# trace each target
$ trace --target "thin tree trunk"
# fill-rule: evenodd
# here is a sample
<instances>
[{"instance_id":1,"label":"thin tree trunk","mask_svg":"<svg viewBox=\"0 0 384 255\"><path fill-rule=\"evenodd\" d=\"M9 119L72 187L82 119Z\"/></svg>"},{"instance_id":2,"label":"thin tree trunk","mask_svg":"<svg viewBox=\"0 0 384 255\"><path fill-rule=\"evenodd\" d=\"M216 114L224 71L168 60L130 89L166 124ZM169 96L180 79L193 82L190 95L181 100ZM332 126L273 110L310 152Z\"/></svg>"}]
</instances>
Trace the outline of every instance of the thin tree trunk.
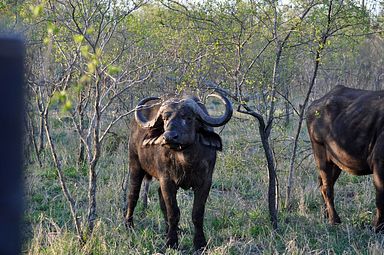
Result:
<instances>
[{"instance_id":1,"label":"thin tree trunk","mask_svg":"<svg viewBox=\"0 0 384 255\"><path fill-rule=\"evenodd\" d=\"M89 180L88 197L89 201L88 210L88 230L87 234L88 238L93 232L95 224L95 221L97 217L97 212L96 214L97 206L96 200L97 182L97 175L96 170L97 160L91 163L89 167Z\"/></svg>"},{"instance_id":2,"label":"thin tree trunk","mask_svg":"<svg viewBox=\"0 0 384 255\"><path fill-rule=\"evenodd\" d=\"M78 153L77 164L79 168L83 166L85 159L85 147L81 139L79 139L79 144Z\"/></svg>"},{"instance_id":3,"label":"thin tree trunk","mask_svg":"<svg viewBox=\"0 0 384 255\"><path fill-rule=\"evenodd\" d=\"M289 98L289 89L290 89L287 84L284 88L284 96L287 100L286 99L284 103L285 113L285 118L284 123L285 127L288 127L290 122L290 105L288 100Z\"/></svg>"},{"instance_id":4,"label":"thin tree trunk","mask_svg":"<svg viewBox=\"0 0 384 255\"><path fill-rule=\"evenodd\" d=\"M256 112L252 110L246 105L242 105L246 111L242 111L239 106L238 111L247 114L251 115L256 118L259 122L259 131L262 142L263 147L267 161L269 183L268 188L268 205L271 223L274 230L278 229L278 221L277 212L278 208L277 201L278 201L277 196L278 195L276 182L277 178L275 164L273 158L273 152L270 146L269 142L269 138L273 123L275 107L276 88L279 82L280 69L280 62L284 43L290 36L286 36L282 44L277 37L277 7L278 1L273 1L274 9L274 15L275 15L273 32L276 42L276 57L273 69L272 84L271 99L269 113L267 119L267 126L265 123L264 119L261 115Z\"/></svg>"},{"instance_id":5,"label":"thin tree trunk","mask_svg":"<svg viewBox=\"0 0 384 255\"><path fill-rule=\"evenodd\" d=\"M269 141L269 137L270 131L271 126L266 126L264 120L262 116L256 112L250 109L247 105L240 105L237 111L246 114L251 115L257 119L259 123L259 131L263 147L267 160L268 175L269 179L268 194L268 205L271 223L274 230L278 229L277 204L277 178L275 165L273 157L273 152L270 146ZM243 106L246 111L241 110L240 106Z\"/></svg>"},{"instance_id":6,"label":"thin tree trunk","mask_svg":"<svg viewBox=\"0 0 384 255\"><path fill-rule=\"evenodd\" d=\"M44 113L43 111L40 115L39 136L38 134L38 154L40 155L44 148L44 127L46 123L45 122L45 118Z\"/></svg>"},{"instance_id":7,"label":"thin tree trunk","mask_svg":"<svg viewBox=\"0 0 384 255\"><path fill-rule=\"evenodd\" d=\"M294 142L292 155L290 161L290 168L287 183L285 207L288 211L291 210L292 205L291 198L292 188L294 185L294 168L298 146L298 142L301 130L304 117L305 110L309 100L310 94L311 94L316 81L319 65L320 67L321 54L325 47L328 38L330 34L331 25L332 19L331 20L332 8L332 1L330 1L328 9L328 17L327 30L323 34L316 52L315 60L314 65L314 70L312 76L306 95L305 99L300 110L298 127L297 128Z\"/></svg>"},{"instance_id":8,"label":"thin tree trunk","mask_svg":"<svg viewBox=\"0 0 384 255\"><path fill-rule=\"evenodd\" d=\"M82 167L85 161L85 146L83 141L80 137L79 139L79 146L78 150L77 165L79 168ZM83 117L84 116L80 117L80 121L79 125L80 131L81 133L83 130Z\"/></svg>"},{"instance_id":9,"label":"thin tree trunk","mask_svg":"<svg viewBox=\"0 0 384 255\"><path fill-rule=\"evenodd\" d=\"M88 236L90 236L94 229L95 221L97 217L97 203L96 199L97 191L97 179L96 166L98 162L100 155L100 150L101 146L99 137L101 112L100 111L100 80L96 84L96 91L94 107L95 121L93 129L93 156L90 161L89 168L89 181L88 196L89 200L88 211Z\"/></svg>"},{"instance_id":10,"label":"thin tree trunk","mask_svg":"<svg viewBox=\"0 0 384 255\"><path fill-rule=\"evenodd\" d=\"M82 92L80 92L79 99L79 104L77 108L77 111L79 115L79 132L82 133L83 131L84 115L83 104L82 106L84 96ZM77 163L78 167L79 167L83 166L85 159L85 146L83 141L80 137L79 141L79 145Z\"/></svg>"},{"instance_id":11,"label":"thin tree trunk","mask_svg":"<svg viewBox=\"0 0 384 255\"><path fill-rule=\"evenodd\" d=\"M294 184L294 174L295 166L294 168L295 163L298 145L298 142L304 118L305 109L306 109L309 99L310 95L315 84L319 66L319 63L320 51L318 50L316 57L314 70L309 87L307 91L305 99L303 104L301 108L300 109L299 120L298 124L294 141L293 150L290 161L290 169L287 183L286 196L285 206L288 211L290 211L292 206L291 202L291 198L292 188Z\"/></svg>"},{"instance_id":12,"label":"thin tree trunk","mask_svg":"<svg viewBox=\"0 0 384 255\"><path fill-rule=\"evenodd\" d=\"M268 205L271 223L274 230L278 229L277 204L277 199L276 186L277 188L276 179L277 179L275 166L273 158L273 152L271 148L269 143L269 139L266 135L262 130L262 126L260 124L259 127L259 131L261 135L261 138L264 151L267 159L268 171L269 186L268 187Z\"/></svg>"},{"instance_id":13,"label":"thin tree trunk","mask_svg":"<svg viewBox=\"0 0 384 255\"><path fill-rule=\"evenodd\" d=\"M42 167L42 162L40 156L40 155L37 144L35 136L36 136L35 131L35 129L33 125L33 121L30 115L27 112L27 118L28 123L25 125L29 126L29 130L30 129L28 133L29 133L30 139L33 146L38 163L40 168Z\"/></svg>"},{"instance_id":14,"label":"thin tree trunk","mask_svg":"<svg viewBox=\"0 0 384 255\"><path fill-rule=\"evenodd\" d=\"M63 194L69 205L72 218L75 225L76 232L81 245L84 245L86 241L85 241L80 221L80 218L77 213L75 201L71 195L67 187L65 179L63 173L61 164L58 158L54 143L53 144L50 131L50 127L48 123L48 105L44 112L44 121L43 121L45 129L47 141L51 151L52 158L56 168L59 181Z\"/></svg>"},{"instance_id":15,"label":"thin tree trunk","mask_svg":"<svg viewBox=\"0 0 384 255\"><path fill-rule=\"evenodd\" d=\"M27 116L23 116L24 132L26 134L23 140L23 148L24 160L24 164L29 164L33 163L33 160L31 154L32 147L34 147L34 141L32 128L30 126Z\"/></svg>"}]
</instances>

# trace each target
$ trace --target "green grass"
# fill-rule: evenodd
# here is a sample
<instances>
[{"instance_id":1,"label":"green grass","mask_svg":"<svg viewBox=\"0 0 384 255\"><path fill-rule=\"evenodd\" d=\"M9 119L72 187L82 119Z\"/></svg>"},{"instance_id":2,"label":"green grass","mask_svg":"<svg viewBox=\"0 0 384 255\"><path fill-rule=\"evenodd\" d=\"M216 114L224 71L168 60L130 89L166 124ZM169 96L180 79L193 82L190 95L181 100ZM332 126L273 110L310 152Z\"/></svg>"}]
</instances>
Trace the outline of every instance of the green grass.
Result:
<instances>
[{"instance_id":1,"label":"green grass","mask_svg":"<svg viewBox=\"0 0 384 255\"><path fill-rule=\"evenodd\" d=\"M384 250L384 235L374 233L370 227L375 211L375 195L371 177L357 177L342 173L335 187L336 207L343 223L336 226L330 226L322 213L322 202L317 185L317 174L312 157L305 158L296 170L295 185L293 192L293 209L289 213L280 208L279 213L279 230L273 231L270 225L267 202L268 179L265 159L254 122L232 121L223 131L224 151L219 154L214 175L213 186L206 206L205 221L205 233L209 244L204 254L326 254L382 254ZM178 190L178 201L181 213L179 240L181 245L178 250L165 249L165 228L157 197L158 182L151 183L148 210L143 214L143 207L140 201L135 212L135 229L127 231L123 223L122 185L128 164L126 142L119 145L113 143L113 151L104 151L98 170L98 218L93 236L83 248L78 244L67 204L64 199L54 169L46 159L43 169L31 164L26 171L26 208L24 229L25 237L23 253L33 254L193 254L193 225L191 219L193 195L191 191ZM86 217L87 193L87 168L78 169L74 163L75 155L68 153L75 150L77 144L73 142L60 149L60 155L64 160L64 172L69 188L74 195L83 221ZM289 159L290 139L280 132L270 140L274 146L278 168L280 205L284 198ZM69 133L60 132L59 138L65 141L72 141ZM301 143L301 149L305 149L308 143ZM306 155L299 155L299 161Z\"/></svg>"}]
</instances>

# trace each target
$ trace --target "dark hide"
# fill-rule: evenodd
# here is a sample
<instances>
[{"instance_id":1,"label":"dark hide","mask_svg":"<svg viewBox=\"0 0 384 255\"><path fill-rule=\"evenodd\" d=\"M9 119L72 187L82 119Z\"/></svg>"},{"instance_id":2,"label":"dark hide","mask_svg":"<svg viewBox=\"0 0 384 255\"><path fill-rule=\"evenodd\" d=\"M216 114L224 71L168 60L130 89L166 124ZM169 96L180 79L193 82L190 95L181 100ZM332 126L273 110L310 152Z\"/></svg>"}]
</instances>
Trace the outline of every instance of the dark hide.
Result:
<instances>
[{"instance_id":1,"label":"dark hide","mask_svg":"<svg viewBox=\"0 0 384 255\"><path fill-rule=\"evenodd\" d=\"M126 226L133 227L133 214L139 195L141 184L144 176L152 176L160 182L159 194L160 206L165 218L167 229L167 247L178 247L178 239L177 232L180 214L176 198L176 193L179 187L193 190L194 196L192 218L195 229L194 240L194 246L197 250L207 245L203 230L203 223L205 204L211 187L213 171L216 159L216 151L222 149L222 144L220 136L213 132L213 128L202 123L189 107L174 99L169 99L166 103L167 107L162 107L159 114L159 105L141 111L149 119L157 118L153 127L143 128L133 119L129 145L130 186L126 219ZM206 112L204 105L199 103L200 107ZM155 104L157 101L151 101L146 104ZM196 98L191 98L197 102Z\"/></svg>"},{"instance_id":2,"label":"dark hide","mask_svg":"<svg viewBox=\"0 0 384 255\"><path fill-rule=\"evenodd\" d=\"M373 179L376 190L376 217L374 221L374 226L376 231L383 231L384 215L384 131L384 91L370 91L347 88L342 86L337 86L327 94L318 100L314 101L308 109L307 114L307 124L314 155L319 171L319 180L321 192L326 206L326 211L330 224L336 224L341 222L334 206L334 185L341 171L342 170L354 175L362 175L373 174Z\"/></svg>"}]
</instances>

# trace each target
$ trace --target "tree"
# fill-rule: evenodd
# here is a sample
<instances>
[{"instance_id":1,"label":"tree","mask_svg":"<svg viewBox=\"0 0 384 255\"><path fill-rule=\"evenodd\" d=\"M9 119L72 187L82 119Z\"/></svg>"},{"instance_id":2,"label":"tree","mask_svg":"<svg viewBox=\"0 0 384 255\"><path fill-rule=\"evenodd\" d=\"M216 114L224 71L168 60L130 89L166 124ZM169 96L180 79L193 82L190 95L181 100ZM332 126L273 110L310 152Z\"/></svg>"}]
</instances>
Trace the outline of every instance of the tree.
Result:
<instances>
[{"instance_id":1,"label":"tree","mask_svg":"<svg viewBox=\"0 0 384 255\"><path fill-rule=\"evenodd\" d=\"M32 64L28 82L32 92L37 100L52 157L64 195L68 202L78 237L81 243L85 243L93 231L97 214L97 164L101 155L101 146L107 134L116 123L129 114L132 110L126 110L117 103L132 87L145 81L151 76L150 67L153 63L150 57L146 58L141 55L133 54L128 51L135 47L137 38L131 39L122 33L130 24L128 19L132 12L144 5L145 1L131 2L124 7L114 1L107 1L101 2L72 0L65 2L53 2L49 1L40 5L42 12L37 14L45 24L45 30L41 31L42 43L37 44L38 51L31 51L32 56L36 57L40 60ZM52 130L50 119L60 116L71 119L72 127L77 132L80 142L79 157L85 159L88 170L88 200L87 231L83 231L77 207L76 200L67 187L60 157L52 137Z\"/></svg>"}]
</instances>

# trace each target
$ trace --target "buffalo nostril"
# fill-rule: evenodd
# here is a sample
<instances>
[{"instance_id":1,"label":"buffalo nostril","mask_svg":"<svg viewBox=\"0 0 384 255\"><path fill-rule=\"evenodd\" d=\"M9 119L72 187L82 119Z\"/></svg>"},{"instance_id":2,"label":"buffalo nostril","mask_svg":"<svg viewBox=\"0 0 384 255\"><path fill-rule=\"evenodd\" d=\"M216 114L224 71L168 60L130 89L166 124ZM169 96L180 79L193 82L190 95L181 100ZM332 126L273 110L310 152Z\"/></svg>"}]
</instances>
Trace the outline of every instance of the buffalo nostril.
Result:
<instances>
[{"instance_id":1,"label":"buffalo nostril","mask_svg":"<svg viewBox=\"0 0 384 255\"><path fill-rule=\"evenodd\" d=\"M177 132L173 131L168 131L163 134L163 138L167 141L175 141L178 137L178 136Z\"/></svg>"}]
</instances>

